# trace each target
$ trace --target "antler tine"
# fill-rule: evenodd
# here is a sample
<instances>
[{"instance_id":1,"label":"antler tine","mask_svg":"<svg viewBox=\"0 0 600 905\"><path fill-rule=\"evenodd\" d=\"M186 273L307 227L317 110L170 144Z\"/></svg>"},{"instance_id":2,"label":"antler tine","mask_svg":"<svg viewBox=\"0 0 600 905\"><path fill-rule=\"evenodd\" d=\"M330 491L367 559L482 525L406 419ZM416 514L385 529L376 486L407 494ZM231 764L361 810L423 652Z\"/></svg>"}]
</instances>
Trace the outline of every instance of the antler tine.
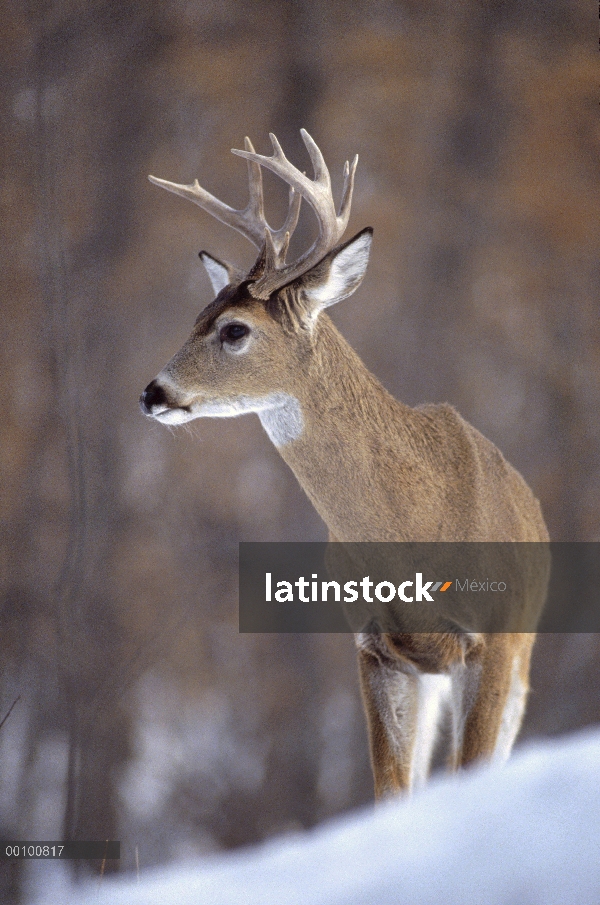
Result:
<instances>
[{"instance_id":1,"label":"antler tine","mask_svg":"<svg viewBox=\"0 0 600 905\"><path fill-rule=\"evenodd\" d=\"M254 214L256 195L252 198L253 184L251 180L251 199L247 208L241 211L234 209L211 194L200 186L197 179L191 185L181 185L149 175L149 180L154 184L182 197L192 201L224 224L233 228L250 240L260 250L264 241L264 225Z\"/></svg>"},{"instance_id":2,"label":"antler tine","mask_svg":"<svg viewBox=\"0 0 600 905\"><path fill-rule=\"evenodd\" d=\"M247 159L250 190L250 200L247 210L254 215L261 225L264 238L265 230L270 233L273 247L278 256L279 263L284 262L291 235L296 227L298 221L302 196L296 193L294 189L290 187L288 203L288 211L283 226L277 230L272 229L267 223L264 211L262 172L260 164L254 160ZM250 139L245 137L245 150L255 155L256 153Z\"/></svg>"},{"instance_id":3,"label":"antler tine","mask_svg":"<svg viewBox=\"0 0 600 905\"><path fill-rule=\"evenodd\" d=\"M271 234L276 246L280 249L281 263L285 262L285 257L291 236L296 228L298 221L302 199L302 195L296 192L292 186L290 186L288 200L288 210L285 221L281 228L277 230L270 230Z\"/></svg>"},{"instance_id":4,"label":"antler tine","mask_svg":"<svg viewBox=\"0 0 600 905\"><path fill-rule=\"evenodd\" d=\"M266 225L264 210L264 204L262 174L260 165L251 160L247 160L249 188L249 202L244 211L256 219L263 232ZM246 136L244 140L245 150L255 154L255 150L250 139Z\"/></svg>"},{"instance_id":5,"label":"antler tine","mask_svg":"<svg viewBox=\"0 0 600 905\"><path fill-rule=\"evenodd\" d=\"M347 160L344 166L344 182L341 202L338 214L338 219L343 220L346 228L348 222L352 200L354 183L354 178L358 161L358 154L355 154L351 167Z\"/></svg>"},{"instance_id":6,"label":"antler tine","mask_svg":"<svg viewBox=\"0 0 600 905\"><path fill-rule=\"evenodd\" d=\"M314 173L316 182L326 187L331 191L331 183L329 171L325 163L322 153L316 143L305 129L301 129L300 133L313 165Z\"/></svg>"}]
</instances>

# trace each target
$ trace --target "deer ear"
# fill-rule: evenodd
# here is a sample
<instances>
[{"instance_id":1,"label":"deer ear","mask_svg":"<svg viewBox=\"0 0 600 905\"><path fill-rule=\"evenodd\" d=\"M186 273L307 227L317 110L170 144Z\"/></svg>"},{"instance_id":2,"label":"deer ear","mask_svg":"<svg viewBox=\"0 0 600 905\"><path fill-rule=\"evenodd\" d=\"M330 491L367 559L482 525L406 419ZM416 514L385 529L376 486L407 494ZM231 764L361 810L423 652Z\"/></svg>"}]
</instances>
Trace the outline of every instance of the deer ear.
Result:
<instances>
[{"instance_id":1,"label":"deer ear","mask_svg":"<svg viewBox=\"0 0 600 905\"><path fill-rule=\"evenodd\" d=\"M236 269L229 265L217 259L205 251L200 251L199 256L210 280L213 290L216 295L227 286L235 282L239 279L239 275Z\"/></svg>"},{"instance_id":2,"label":"deer ear","mask_svg":"<svg viewBox=\"0 0 600 905\"><path fill-rule=\"evenodd\" d=\"M321 310L349 296L358 288L364 277L368 263L373 234L373 229L368 226L347 242L331 251L316 265L298 280L314 316Z\"/></svg>"}]
</instances>

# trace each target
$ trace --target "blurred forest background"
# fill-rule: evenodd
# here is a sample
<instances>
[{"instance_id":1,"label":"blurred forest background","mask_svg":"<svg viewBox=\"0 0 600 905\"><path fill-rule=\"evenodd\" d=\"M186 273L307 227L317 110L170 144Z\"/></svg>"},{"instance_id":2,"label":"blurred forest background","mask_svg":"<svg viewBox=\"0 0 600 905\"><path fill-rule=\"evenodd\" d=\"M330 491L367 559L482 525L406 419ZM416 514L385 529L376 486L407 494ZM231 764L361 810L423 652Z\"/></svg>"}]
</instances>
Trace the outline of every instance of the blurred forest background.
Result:
<instances>
[{"instance_id":1,"label":"blurred forest background","mask_svg":"<svg viewBox=\"0 0 600 905\"><path fill-rule=\"evenodd\" d=\"M369 273L359 293L332 310L336 324L387 388L408 404L447 400L502 449L539 495L554 540L600 540L599 124L594 12L584 0L251 0L176 0L118 3L105 0L16 0L2 4L1 185L3 440L1 454L0 718L19 699L0 731L0 837L19 839L121 839L124 869L153 864L257 841L371 801L372 787L351 636L239 635L237 629L237 545L240 540L322 540L326 530L254 418L204 421L174 432L141 417L138 394L181 344L212 293L196 254L202 247L241 266L252 263L253 247L195 207L148 184L146 174L202 185L236 207L246 204L246 167L228 151L249 135L260 152L269 153L268 132L275 131L292 162L310 168L298 131L306 127L324 151L339 198L343 160L360 153L349 235L370 224L376 235ZM600 720L598 636L543 636L536 643L530 704L521 738L560 733ZM23 871L4 862L0 900L19 902ZM265 179L272 223L283 213L287 191L267 174ZM314 224L305 209L298 242L306 241Z\"/></svg>"}]
</instances>

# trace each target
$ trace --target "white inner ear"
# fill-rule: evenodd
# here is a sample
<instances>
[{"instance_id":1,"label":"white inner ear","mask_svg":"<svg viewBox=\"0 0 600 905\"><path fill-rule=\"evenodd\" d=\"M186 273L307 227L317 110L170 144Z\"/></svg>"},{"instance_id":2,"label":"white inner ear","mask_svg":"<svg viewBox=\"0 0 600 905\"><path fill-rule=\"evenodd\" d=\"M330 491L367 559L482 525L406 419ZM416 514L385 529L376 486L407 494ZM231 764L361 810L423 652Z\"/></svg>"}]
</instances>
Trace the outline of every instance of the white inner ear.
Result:
<instances>
[{"instance_id":1,"label":"white inner ear","mask_svg":"<svg viewBox=\"0 0 600 905\"><path fill-rule=\"evenodd\" d=\"M366 272L372 240L372 234L368 232L361 235L353 242L340 251L333 259L330 264L329 272L325 280L320 285L308 287L308 294L311 300L321 309L337 302L351 295L359 286Z\"/></svg>"},{"instance_id":2,"label":"white inner ear","mask_svg":"<svg viewBox=\"0 0 600 905\"><path fill-rule=\"evenodd\" d=\"M205 253L200 253L201 260L209 277L213 290L216 295L230 283L230 276L228 268L223 264Z\"/></svg>"}]
</instances>

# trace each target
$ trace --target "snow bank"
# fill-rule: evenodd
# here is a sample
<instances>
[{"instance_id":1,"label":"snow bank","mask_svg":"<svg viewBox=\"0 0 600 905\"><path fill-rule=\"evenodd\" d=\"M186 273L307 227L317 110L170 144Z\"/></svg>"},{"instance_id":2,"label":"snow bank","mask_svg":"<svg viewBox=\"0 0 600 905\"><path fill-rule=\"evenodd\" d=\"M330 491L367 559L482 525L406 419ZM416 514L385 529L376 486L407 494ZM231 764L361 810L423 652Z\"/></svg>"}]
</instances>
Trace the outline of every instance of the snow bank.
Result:
<instances>
[{"instance_id":1,"label":"snow bank","mask_svg":"<svg viewBox=\"0 0 600 905\"><path fill-rule=\"evenodd\" d=\"M408 801L396 801L331 822L311 832L278 839L259 847L204 861L192 867L172 867L143 874L138 884L134 878L108 880L62 894L61 905L600 905L600 731L590 731L564 740L542 743L519 750L503 768L478 768L455 778L440 779ZM56 892L49 889L35 905L57 905Z\"/></svg>"}]
</instances>

